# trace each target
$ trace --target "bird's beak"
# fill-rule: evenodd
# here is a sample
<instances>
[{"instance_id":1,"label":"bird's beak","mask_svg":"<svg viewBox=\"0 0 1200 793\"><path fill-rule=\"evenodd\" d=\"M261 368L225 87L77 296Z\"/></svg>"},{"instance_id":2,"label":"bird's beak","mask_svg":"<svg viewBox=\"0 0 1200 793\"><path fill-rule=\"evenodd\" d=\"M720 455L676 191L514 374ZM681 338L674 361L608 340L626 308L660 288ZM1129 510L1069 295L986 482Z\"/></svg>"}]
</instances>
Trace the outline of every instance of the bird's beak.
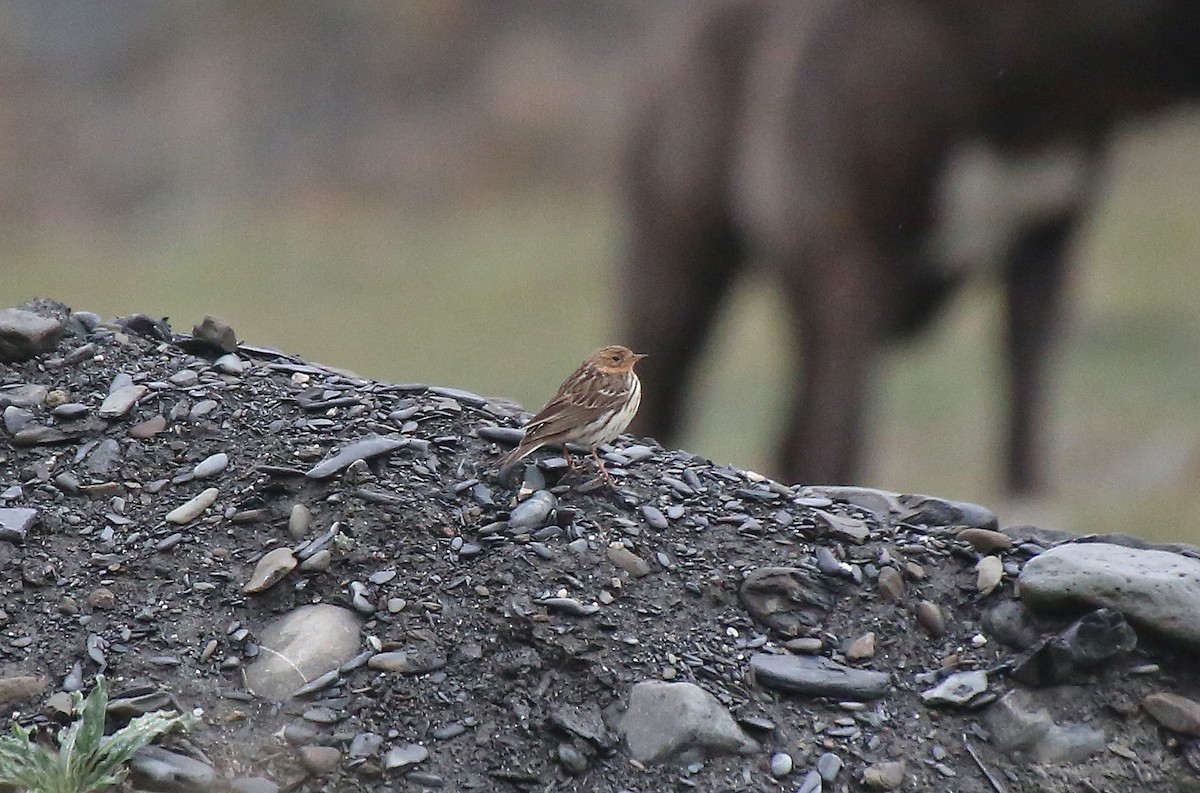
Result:
<instances>
[{"instance_id":1,"label":"bird's beak","mask_svg":"<svg viewBox=\"0 0 1200 793\"><path fill-rule=\"evenodd\" d=\"M636 360L640 360L649 356L646 354L634 353L634 359Z\"/></svg>"}]
</instances>

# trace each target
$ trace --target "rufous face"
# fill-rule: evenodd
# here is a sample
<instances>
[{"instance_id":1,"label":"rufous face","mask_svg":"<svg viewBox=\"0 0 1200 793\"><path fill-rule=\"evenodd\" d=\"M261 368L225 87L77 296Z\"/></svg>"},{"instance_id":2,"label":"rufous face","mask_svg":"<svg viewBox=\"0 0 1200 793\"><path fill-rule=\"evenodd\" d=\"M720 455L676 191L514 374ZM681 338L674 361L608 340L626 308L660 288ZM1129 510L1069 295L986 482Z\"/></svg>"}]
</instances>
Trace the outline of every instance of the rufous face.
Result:
<instances>
[{"instance_id":1,"label":"rufous face","mask_svg":"<svg viewBox=\"0 0 1200 793\"><path fill-rule=\"evenodd\" d=\"M616 373L631 371L638 360L647 356L636 353L625 347L617 345L613 345L599 349L589 357L589 361L598 368L604 371Z\"/></svg>"}]
</instances>

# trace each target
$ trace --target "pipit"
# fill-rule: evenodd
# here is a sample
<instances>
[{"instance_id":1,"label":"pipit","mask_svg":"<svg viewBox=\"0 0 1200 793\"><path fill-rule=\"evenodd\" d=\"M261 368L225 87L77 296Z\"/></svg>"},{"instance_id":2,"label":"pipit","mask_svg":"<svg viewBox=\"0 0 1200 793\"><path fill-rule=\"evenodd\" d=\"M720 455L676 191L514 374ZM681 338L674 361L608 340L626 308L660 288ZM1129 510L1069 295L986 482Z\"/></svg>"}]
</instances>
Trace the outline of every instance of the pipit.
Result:
<instances>
[{"instance_id":1,"label":"pipit","mask_svg":"<svg viewBox=\"0 0 1200 793\"><path fill-rule=\"evenodd\" d=\"M627 428L637 411L641 400L641 384L633 369L637 361L644 357L622 346L606 346L592 353L562 384L556 393L526 426L523 440L500 460L499 474L503 480L515 464L531 453L545 446L560 446L570 466L571 460L565 444L571 443L589 449L605 481L612 485L612 480L597 453L597 447L613 440Z\"/></svg>"}]
</instances>

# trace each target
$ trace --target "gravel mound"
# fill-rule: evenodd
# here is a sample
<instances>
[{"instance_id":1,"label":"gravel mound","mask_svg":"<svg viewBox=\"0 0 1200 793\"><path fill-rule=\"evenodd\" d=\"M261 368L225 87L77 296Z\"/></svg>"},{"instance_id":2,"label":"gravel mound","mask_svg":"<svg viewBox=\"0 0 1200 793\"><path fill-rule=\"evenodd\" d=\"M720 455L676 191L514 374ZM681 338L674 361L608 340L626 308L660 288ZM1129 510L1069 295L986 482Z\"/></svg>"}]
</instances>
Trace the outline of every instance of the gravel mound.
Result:
<instances>
[{"instance_id":1,"label":"gravel mound","mask_svg":"<svg viewBox=\"0 0 1200 793\"><path fill-rule=\"evenodd\" d=\"M521 408L451 388L376 382L236 341L231 329L211 319L188 336L141 315L110 322L42 301L0 316L0 410L0 659L0 699L21 723L52 732L69 718L66 691L87 689L100 671L111 681L110 728L160 707L199 712L202 723L187 735L167 736L137 757L134 781L144 789L171 791L767 791L952 790L957 792L1200 790L1200 684L1189 634L1173 634L1181 606L1200 614L1195 548L1142 548L1130 537L1066 537L1032 527L999 527L985 507L864 489L788 486L643 439L622 438L603 453L617 488L601 483L590 463L540 455L515 483L497 481L494 461L520 437ZM1037 571L1037 611L1017 597L1026 562L1086 542L1169 555L1182 582L1160 608L1081 596L1084 586ZM1121 580L1139 579L1140 561Z\"/></svg>"}]
</instances>

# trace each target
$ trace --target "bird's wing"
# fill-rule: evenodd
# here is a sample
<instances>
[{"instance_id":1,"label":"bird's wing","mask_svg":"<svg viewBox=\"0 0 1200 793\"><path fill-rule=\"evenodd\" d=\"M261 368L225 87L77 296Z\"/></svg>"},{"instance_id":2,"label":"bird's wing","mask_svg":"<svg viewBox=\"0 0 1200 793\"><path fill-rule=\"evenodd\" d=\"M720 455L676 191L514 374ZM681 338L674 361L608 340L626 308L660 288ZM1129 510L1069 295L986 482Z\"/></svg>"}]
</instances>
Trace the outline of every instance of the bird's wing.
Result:
<instances>
[{"instance_id":1,"label":"bird's wing","mask_svg":"<svg viewBox=\"0 0 1200 793\"><path fill-rule=\"evenodd\" d=\"M604 414L617 408L627 396L628 386L624 379L598 373L580 371L567 380L559 391L534 417L526 426L523 444L540 443L558 443L562 437L601 418Z\"/></svg>"},{"instance_id":2,"label":"bird's wing","mask_svg":"<svg viewBox=\"0 0 1200 793\"><path fill-rule=\"evenodd\" d=\"M559 395L549 402L525 427L525 439L522 444L535 443L557 443L559 438L601 417L611 406L611 401L592 397L582 400L577 400Z\"/></svg>"}]
</instances>

